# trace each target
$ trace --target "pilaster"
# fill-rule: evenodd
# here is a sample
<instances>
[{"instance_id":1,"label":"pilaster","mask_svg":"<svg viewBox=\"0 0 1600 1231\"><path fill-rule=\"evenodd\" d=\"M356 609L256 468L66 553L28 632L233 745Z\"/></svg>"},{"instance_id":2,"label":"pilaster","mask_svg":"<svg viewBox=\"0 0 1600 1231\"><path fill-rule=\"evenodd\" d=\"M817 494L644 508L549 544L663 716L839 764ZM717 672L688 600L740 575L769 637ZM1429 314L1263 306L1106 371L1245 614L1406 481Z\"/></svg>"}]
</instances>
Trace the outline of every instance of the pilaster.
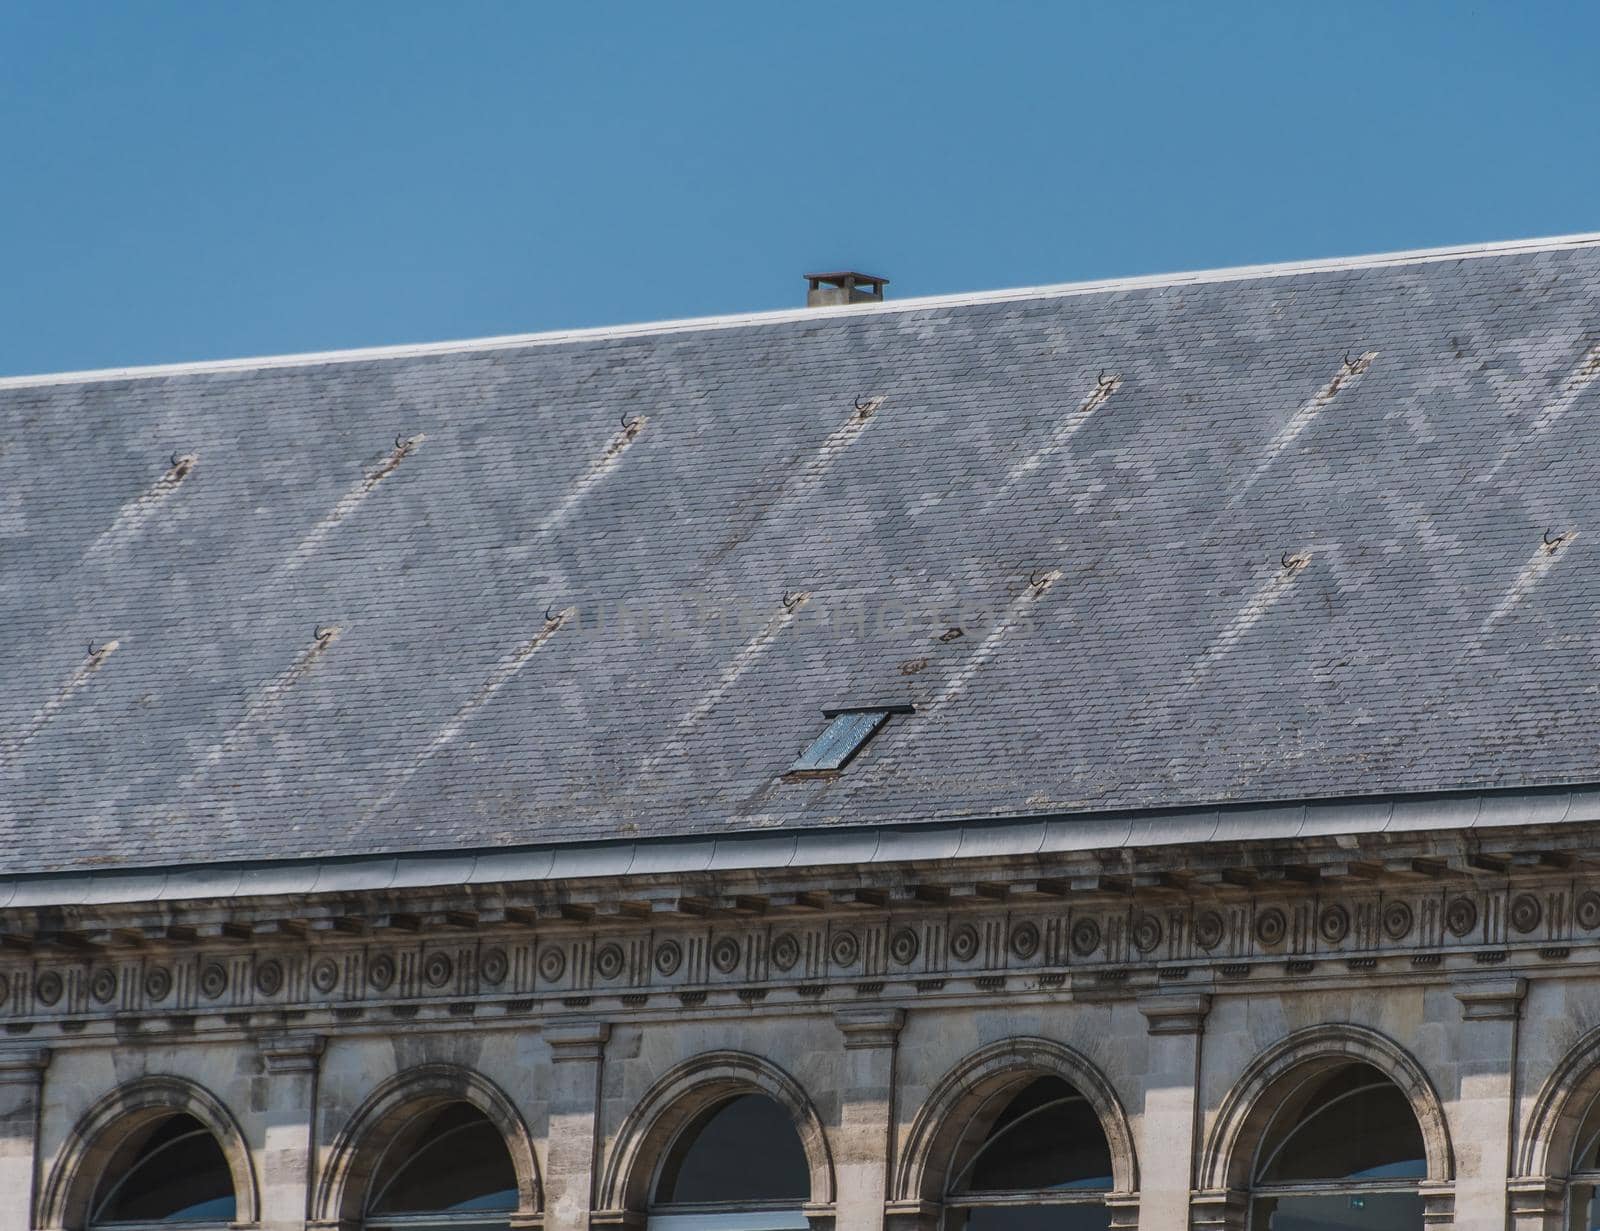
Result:
<instances>
[{"instance_id":1,"label":"pilaster","mask_svg":"<svg viewBox=\"0 0 1600 1231\"><path fill-rule=\"evenodd\" d=\"M1464 1019L1457 1033L1456 1057L1458 1086L1453 1105L1446 1109L1453 1132L1456 1159L1455 1196L1452 1225L1462 1231L1505 1231L1510 1213L1507 1182L1511 1164L1512 1113L1518 1042L1518 1022L1527 985L1523 978L1466 981L1453 988Z\"/></svg>"},{"instance_id":2,"label":"pilaster","mask_svg":"<svg viewBox=\"0 0 1600 1231\"><path fill-rule=\"evenodd\" d=\"M38 1171L37 1146L43 1076L51 1057L48 1048L35 1046L0 1048L0 1231L26 1231L32 1224Z\"/></svg>"},{"instance_id":3,"label":"pilaster","mask_svg":"<svg viewBox=\"0 0 1600 1231\"><path fill-rule=\"evenodd\" d=\"M1140 1164L1140 1190L1137 1196L1137 1225L1144 1231L1181 1231L1189 1225L1196 1124L1196 1091L1199 1078L1201 1038L1212 997L1196 993L1158 993L1141 998L1136 1005L1147 1021L1148 1045L1143 1110L1137 1121L1137 1154Z\"/></svg>"},{"instance_id":4,"label":"pilaster","mask_svg":"<svg viewBox=\"0 0 1600 1231\"><path fill-rule=\"evenodd\" d=\"M833 1214L836 1231L882 1231L891 1161L897 1041L906 1019L904 1009L875 1007L840 1010L834 1017L844 1045L839 1089L840 1125L835 1147L836 1200Z\"/></svg>"},{"instance_id":5,"label":"pilaster","mask_svg":"<svg viewBox=\"0 0 1600 1231\"><path fill-rule=\"evenodd\" d=\"M289 1034L264 1037L258 1044L265 1074L259 1080L263 1088L263 1135L260 1148L260 1224L264 1231L299 1231L307 1225L310 1209L315 1151L314 1131L318 1078L325 1039L316 1035Z\"/></svg>"},{"instance_id":6,"label":"pilaster","mask_svg":"<svg viewBox=\"0 0 1600 1231\"><path fill-rule=\"evenodd\" d=\"M545 1027L542 1036L551 1049L553 1062L549 1098L550 1114L545 1197L544 1227L549 1231L588 1231L594 1195L599 1129L600 1087L605 1046L610 1034L610 1024L602 1021L557 1022Z\"/></svg>"}]
</instances>

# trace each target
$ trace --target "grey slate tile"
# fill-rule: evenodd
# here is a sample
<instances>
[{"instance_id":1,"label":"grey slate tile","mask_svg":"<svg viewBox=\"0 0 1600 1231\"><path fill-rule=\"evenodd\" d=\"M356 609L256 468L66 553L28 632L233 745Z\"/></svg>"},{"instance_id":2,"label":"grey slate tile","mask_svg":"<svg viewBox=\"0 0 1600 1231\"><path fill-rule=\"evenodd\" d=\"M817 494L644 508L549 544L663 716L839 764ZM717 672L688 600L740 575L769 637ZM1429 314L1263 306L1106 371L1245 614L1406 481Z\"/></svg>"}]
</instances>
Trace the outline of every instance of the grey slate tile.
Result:
<instances>
[{"instance_id":1,"label":"grey slate tile","mask_svg":"<svg viewBox=\"0 0 1600 1231\"><path fill-rule=\"evenodd\" d=\"M1595 489L1600 381L1563 393L1600 331L1600 250L1592 247L1381 267L347 362L0 389L0 872L20 872L889 823L1584 781L1597 775L1600 498ZM912 701L837 781L784 783L780 775L820 727L823 706ZM751 610L744 627L644 636L593 619L622 601L681 614L697 599ZM831 634L815 617L890 601L964 614L965 635L941 642L948 620L907 622L864 639ZM1314 415L1304 410L1351 354L1377 357ZM1121 379L1115 393L1063 438L1102 370ZM627 415L648 423L595 478ZM159 488L173 451L198 458L180 484ZM553 610L582 613L521 658ZM802 618L782 621L783 594L809 591ZM865 425L852 425L855 398L886 399ZM422 439L375 483L399 436ZM1052 569L1062 576L1033 602L1028 577ZM88 642L117 647L89 672ZM988 639L1003 614L1028 626ZM1544 533L1578 533L1544 556ZM314 628L340 630L315 653ZM1286 555L1311 557L1285 580Z\"/></svg>"}]
</instances>

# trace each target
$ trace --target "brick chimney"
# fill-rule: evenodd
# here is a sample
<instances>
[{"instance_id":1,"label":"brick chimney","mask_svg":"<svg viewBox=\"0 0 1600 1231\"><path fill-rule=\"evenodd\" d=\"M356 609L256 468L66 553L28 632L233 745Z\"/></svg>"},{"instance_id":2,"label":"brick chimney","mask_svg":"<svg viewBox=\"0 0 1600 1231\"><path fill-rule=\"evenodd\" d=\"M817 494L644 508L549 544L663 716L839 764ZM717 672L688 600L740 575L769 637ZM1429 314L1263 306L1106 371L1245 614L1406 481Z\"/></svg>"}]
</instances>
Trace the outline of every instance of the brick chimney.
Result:
<instances>
[{"instance_id":1,"label":"brick chimney","mask_svg":"<svg viewBox=\"0 0 1600 1231\"><path fill-rule=\"evenodd\" d=\"M857 303L875 303L884 301L884 289L889 279L853 271L826 273L809 273L804 275L809 285L807 300L807 307L831 306Z\"/></svg>"}]
</instances>

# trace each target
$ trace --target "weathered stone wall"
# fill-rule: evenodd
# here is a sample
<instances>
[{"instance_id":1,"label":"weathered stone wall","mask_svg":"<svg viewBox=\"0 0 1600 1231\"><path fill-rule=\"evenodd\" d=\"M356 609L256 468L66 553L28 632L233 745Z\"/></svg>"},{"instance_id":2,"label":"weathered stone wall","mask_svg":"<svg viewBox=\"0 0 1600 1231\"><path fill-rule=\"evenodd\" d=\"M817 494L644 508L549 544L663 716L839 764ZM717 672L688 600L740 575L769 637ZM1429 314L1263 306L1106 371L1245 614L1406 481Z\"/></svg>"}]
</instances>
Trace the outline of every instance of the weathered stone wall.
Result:
<instances>
[{"instance_id":1,"label":"weathered stone wall","mask_svg":"<svg viewBox=\"0 0 1600 1231\"><path fill-rule=\"evenodd\" d=\"M1386 1071L1409 1097L1428 1144L1427 1219L1486 1231L1559 1231L1578 1121L1600 1093L1600 885L1589 878L1584 833L1523 830L1486 841L1460 832L1157 853L1115 864L1078 857L930 862L878 871L870 884L841 868L740 871L690 884L634 876L603 882L82 907L0 913L0 1231L81 1226L90 1191L133 1127L178 1108L212 1126L234 1166L242 1222L274 1230L357 1223L376 1154L411 1116L450 1098L475 1102L502 1131L517 1167L522 1204L514 1223L566 1231L639 1224L660 1152L695 1111L735 1090L762 1090L790 1110L811 1164L811 1221L841 1231L927 1231L935 1225L954 1132L988 1091L1023 1073L1059 1073L1084 1093L1100 1116L1114 1155L1113 1223L1163 1229L1242 1226L1254 1150L1277 1099L1314 1068L1357 1058Z\"/></svg>"},{"instance_id":2,"label":"weathered stone wall","mask_svg":"<svg viewBox=\"0 0 1600 1231\"><path fill-rule=\"evenodd\" d=\"M671 1003L601 1019L581 1010L458 1020L366 1020L307 1032L285 1021L225 1023L178 1039L83 1034L39 1046L12 1036L0 1057L0 1228L78 1226L86 1197L124 1126L161 1108L183 1109L213 1125L244 1183L239 1221L279 1229L358 1218L366 1170L387 1134L430 1101L461 1097L485 1107L507 1135L526 1182L520 1222L562 1231L637 1221L660 1148L694 1110L731 1089L763 1089L789 1106L813 1164L812 1220L848 1231L931 1226L949 1133L987 1083L1021 1071L1058 1072L1084 1089L1105 1122L1118 1172L1112 1203L1118 1224L1160 1228L1240 1225L1254 1140L1286 1074L1353 1057L1384 1067L1414 1101L1429 1149L1429 1221L1478 1228L1556 1226L1572 1126L1600 1087L1600 978L1571 967L1486 972L1471 962L1411 978L1289 986L1197 982L1092 998L1051 989L925 997L893 1005L867 995L772 998L735 1009Z\"/></svg>"}]
</instances>

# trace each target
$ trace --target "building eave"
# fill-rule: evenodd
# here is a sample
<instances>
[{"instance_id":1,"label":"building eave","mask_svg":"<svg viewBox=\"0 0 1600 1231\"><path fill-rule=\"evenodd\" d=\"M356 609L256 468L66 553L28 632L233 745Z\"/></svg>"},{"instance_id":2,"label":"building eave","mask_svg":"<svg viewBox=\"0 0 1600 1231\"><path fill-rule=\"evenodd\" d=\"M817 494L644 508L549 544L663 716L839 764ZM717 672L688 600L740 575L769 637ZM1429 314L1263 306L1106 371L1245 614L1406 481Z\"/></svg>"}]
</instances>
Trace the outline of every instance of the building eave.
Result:
<instances>
[{"instance_id":1,"label":"building eave","mask_svg":"<svg viewBox=\"0 0 1600 1231\"><path fill-rule=\"evenodd\" d=\"M562 844L537 844L318 858L120 868L20 875L0 879L0 909L20 910L388 892L507 884L535 884L854 866L875 867L943 861L989 860L1106 851L1329 838L1552 826L1600 821L1600 782L1548 787L1451 791L1176 808L977 818L961 822L839 827Z\"/></svg>"}]
</instances>

